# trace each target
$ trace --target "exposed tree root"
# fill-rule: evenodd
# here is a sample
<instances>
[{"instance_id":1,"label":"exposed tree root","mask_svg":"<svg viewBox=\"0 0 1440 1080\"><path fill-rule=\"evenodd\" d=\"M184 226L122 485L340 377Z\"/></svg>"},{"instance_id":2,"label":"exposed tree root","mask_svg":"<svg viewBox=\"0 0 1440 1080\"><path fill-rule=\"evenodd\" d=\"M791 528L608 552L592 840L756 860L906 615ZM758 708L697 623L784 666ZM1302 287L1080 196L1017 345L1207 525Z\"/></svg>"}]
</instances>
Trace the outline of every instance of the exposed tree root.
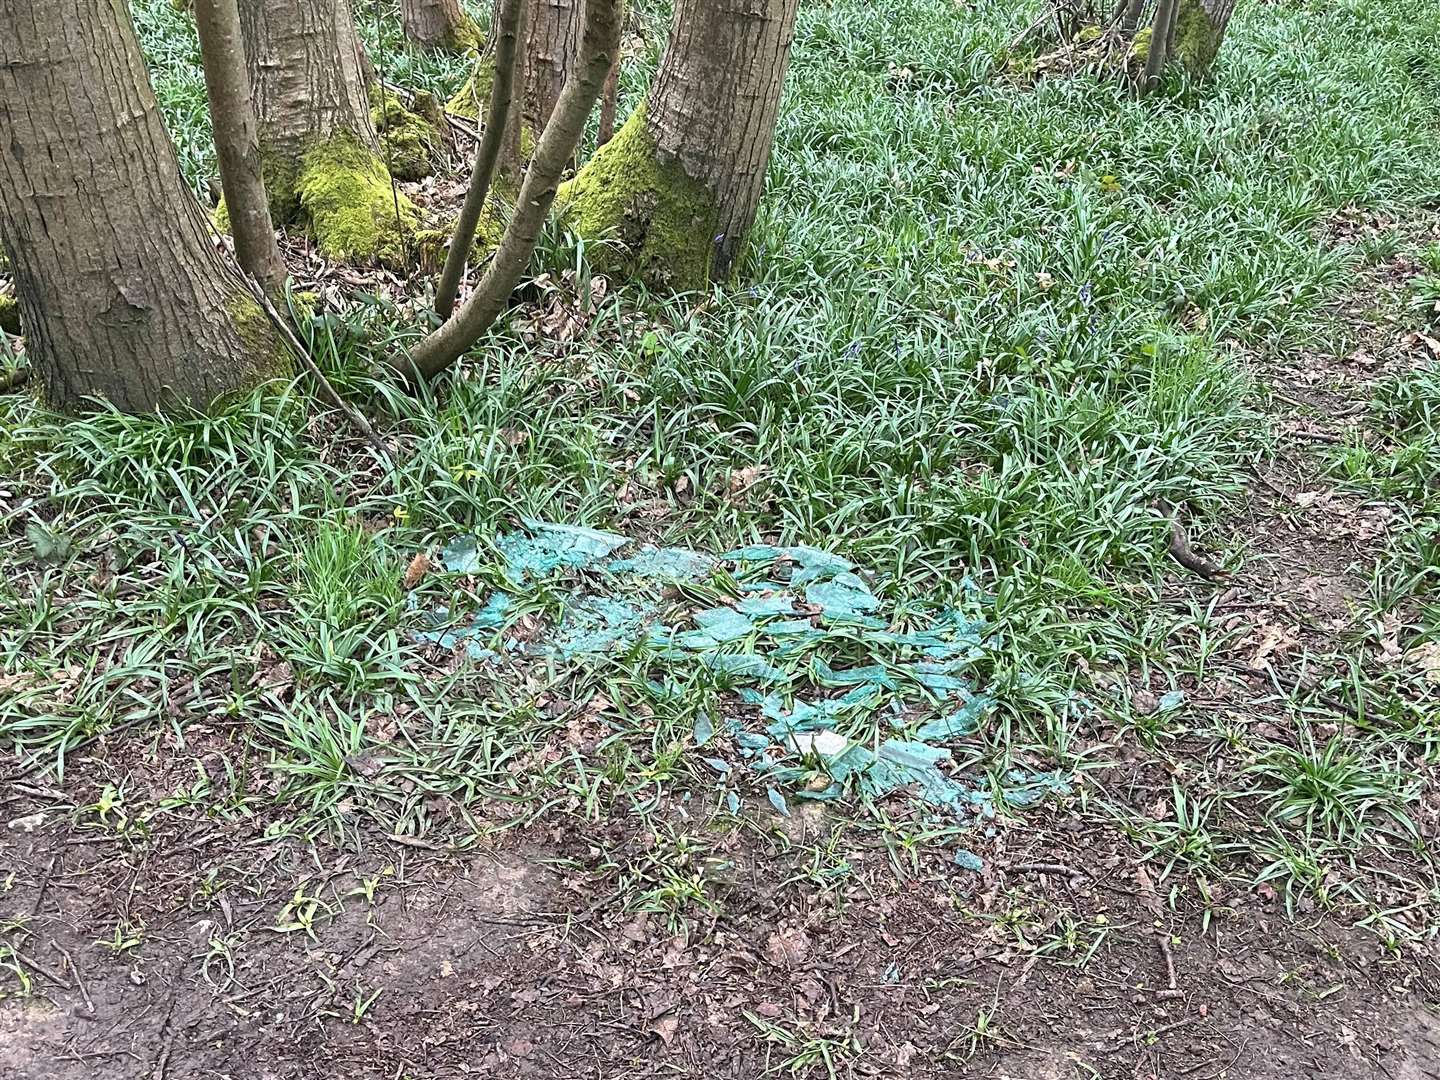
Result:
<instances>
[{"instance_id":1,"label":"exposed tree root","mask_svg":"<svg viewBox=\"0 0 1440 1080\"><path fill-rule=\"evenodd\" d=\"M1213 582L1223 581L1227 576L1226 572L1196 553L1191 547L1177 512L1164 499L1157 502L1158 510L1169 519L1170 527L1168 550L1172 558L1182 566L1201 577Z\"/></svg>"}]
</instances>

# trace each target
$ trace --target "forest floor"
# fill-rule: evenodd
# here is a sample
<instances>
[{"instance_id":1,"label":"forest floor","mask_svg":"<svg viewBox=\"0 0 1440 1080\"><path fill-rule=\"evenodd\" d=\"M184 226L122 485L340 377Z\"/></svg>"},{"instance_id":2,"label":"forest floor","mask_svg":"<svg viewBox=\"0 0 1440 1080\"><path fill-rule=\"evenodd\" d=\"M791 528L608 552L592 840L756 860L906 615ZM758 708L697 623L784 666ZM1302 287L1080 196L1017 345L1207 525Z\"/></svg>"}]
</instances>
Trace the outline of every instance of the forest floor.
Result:
<instances>
[{"instance_id":1,"label":"forest floor","mask_svg":"<svg viewBox=\"0 0 1440 1080\"><path fill-rule=\"evenodd\" d=\"M271 389L202 419L57 418L21 394L0 403L0 1076L31 1078L592 1077L1418 1078L1439 1076L1440 608L1440 191L1434 183L1440 72L1417 42L1440 35L1440 5L1250 5L1213 86L1173 88L1145 103L1082 77L1027 83L994 59L1031 15L1000 3L805 4L767 202L739 287L698 304L659 301L589 277L582 250L557 230L546 239L547 274L454 379L419 401L369 381L370 358L410 336L424 278L320 265L294 242L294 268L322 297L300 330L339 386L370 412L396 459L390 468L299 388ZM772 582L815 637L799 654L759 649L772 623L719 643L731 666L633 637L599 653L553 642L605 599L643 600L594 565L526 578L514 564L542 530L524 519L582 525L689 550L706 569L667 586L655 610L684 634L751 598L744 560L718 557L746 544L814 545L855 563L827 592ZM979 723L927 741L950 755L884 793L772 732L764 721L840 700L837 683L881 688L828 725L848 748L879 748L962 700ZM186 18L157 0L136 10L185 169L198 186L209 168ZM371 46L401 84L453 88L464 64L403 53L388 17ZM925 637L958 613L977 628L975 646L930 671L892 630ZM641 3L623 100L632 105L653 67L663 10ZM825 611L838 581L887 627ZM776 573L804 571L812 554L769 555ZM513 598L498 624L482 622L498 592Z\"/></svg>"}]
</instances>

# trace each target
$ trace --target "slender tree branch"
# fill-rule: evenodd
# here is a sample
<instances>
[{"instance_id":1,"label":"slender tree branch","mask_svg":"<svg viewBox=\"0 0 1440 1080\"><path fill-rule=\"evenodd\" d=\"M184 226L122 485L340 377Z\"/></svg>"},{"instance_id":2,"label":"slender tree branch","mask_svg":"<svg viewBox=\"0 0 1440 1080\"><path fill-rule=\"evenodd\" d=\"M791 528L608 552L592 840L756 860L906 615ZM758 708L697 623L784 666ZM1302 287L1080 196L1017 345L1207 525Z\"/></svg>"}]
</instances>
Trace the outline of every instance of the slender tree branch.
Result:
<instances>
[{"instance_id":1,"label":"slender tree branch","mask_svg":"<svg viewBox=\"0 0 1440 1080\"><path fill-rule=\"evenodd\" d=\"M1177 0L1158 0L1154 18L1146 65L1142 83L1142 90L1148 93L1158 88L1163 71L1168 60L1169 48L1177 7Z\"/></svg>"},{"instance_id":2,"label":"slender tree branch","mask_svg":"<svg viewBox=\"0 0 1440 1080\"><path fill-rule=\"evenodd\" d=\"M617 53L620 35L619 0L589 0L578 66L565 85L555 109L545 127L522 184L516 208L484 277L453 318L422 340L396 367L413 383L429 378L446 369L496 321L529 263L558 186Z\"/></svg>"},{"instance_id":3,"label":"slender tree branch","mask_svg":"<svg viewBox=\"0 0 1440 1080\"><path fill-rule=\"evenodd\" d=\"M286 268L277 243L262 175L257 123L243 46L236 0L195 0L194 12L224 198L239 265L271 295L280 295L286 276Z\"/></svg>"},{"instance_id":4,"label":"slender tree branch","mask_svg":"<svg viewBox=\"0 0 1440 1080\"><path fill-rule=\"evenodd\" d=\"M339 411L355 429L376 451L382 462L393 464L390 453L364 416L345 401L326 376L295 333L288 320L281 316L263 290L250 278L246 282L255 298L279 335L285 340L287 346L318 385L321 396Z\"/></svg>"},{"instance_id":5,"label":"slender tree branch","mask_svg":"<svg viewBox=\"0 0 1440 1080\"><path fill-rule=\"evenodd\" d=\"M605 145L614 136L618 98L619 72L619 57L617 56L607 77L602 96L597 138L597 147Z\"/></svg>"},{"instance_id":6,"label":"slender tree branch","mask_svg":"<svg viewBox=\"0 0 1440 1080\"><path fill-rule=\"evenodd\" d=\"M524 11L525 0L503 0L495 33L495 52L494 71L484 134L477 147L470 183L458 217L436 291L435 310L444 318L450 317L469 252L491 185L503 145L506 123L512 104L519 31Z\"/></svg>"}]
</instances>

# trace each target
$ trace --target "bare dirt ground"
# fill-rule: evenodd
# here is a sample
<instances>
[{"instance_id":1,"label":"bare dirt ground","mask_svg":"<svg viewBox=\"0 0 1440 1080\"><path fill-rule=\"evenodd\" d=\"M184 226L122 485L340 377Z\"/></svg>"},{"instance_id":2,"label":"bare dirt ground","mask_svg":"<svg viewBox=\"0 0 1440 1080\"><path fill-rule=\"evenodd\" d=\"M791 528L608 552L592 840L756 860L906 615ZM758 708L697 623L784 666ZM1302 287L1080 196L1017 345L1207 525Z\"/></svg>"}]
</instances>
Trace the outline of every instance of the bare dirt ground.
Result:
<instances>
[{"instance_id":1,"label":"bare dirt ground","mask_svg":"<svg viewBox=\"0 0 1440 1080\"><path fill-rule=\"evenodd\" d=\"M338 857L288 841L267 844L251 825L197 827L135 850L68 827L11 828L2 849L7 925L25 924L17 943L35 994L0 1007L0 1071L19 1080L78 1077L757 1077L771 1070L799 1075L1076 1077L1432 1077L1440 1060L1440 1025L1424 1006L1440 992L1433 965L1422 956L1388 954L1376 939L1323 916L1292 920L1263 894L1215 895L1209 920L1187 894L1168 896L1122 841L1061 815L997 840L983 875L921 861L920 872L901 877L882 851L854 851L847 885L828 892L791 877L798 870L760 844L736 843L714 891L724 913L671 928L662 916L622 914L587 876L555 866L556 858L587 859L583 838L543 833L511 837L502 849L455 858L366 837L360 852ZM611 852L644 848L650 839L609 829ZM824 819L803 815L790 829L824 833Z\"/></svg>"},{"instance_id":2,"label":"bare dirt ground","mask_svg":"<svg viewBox=\"0 0 1440 1080\"><path fill-rule=\"evenodd\" d=\"M816 808L712 835L702 812L673 810L677 830L710 839L703 856L673 855L674 843L620 817L597 822L554 816L463 851L364 832L343 844L270 838L266 821L183 808L128 828L102 805L107 784L171 793L225 750L245 756L233 727L198 717L180 749L168 735L131 731L97 743L73 759L63 790L17 780L0 800L0 933L19 958L0 984L0 1077L22 1080L214 1078L705 1077L813 1076L1074 1078L1418 1078L1440 1076L1440 971L1434 945L1391 947L1349 923L1346 911L1287 910L1274 889L1199 884L1181 871L1168 877L1084 800L1002 821L975 845L986 866L976 873L925 847L896 849L880 832L848 830ZM1216 586L1177 574L1169 594L1178 604L1206 597L1236 632L1217 658L1217 676L1193 690L1199 705L1281 733L1277 697L1315 674L1296 665L1300 655L1341 657L1363 566L1387 528L1389 508L1332 489L1314 455L1359 422L1370 379L1407 357L1362 346L1345 359L1302 355L1267 372L1281 417L1280 453L1257 475L1246 517L1235 526L1248 551L1240 573ZM659 850L711 900L674 914L617 903L626 871ZM1096 782L1141 807L1171 786L1164 762L1123 749ZM1136 680L1124 691L1137 701L1155 689ZM1436 795L1428 795L1427 835L1435 836Z\"/></svg>"}]
</instances>

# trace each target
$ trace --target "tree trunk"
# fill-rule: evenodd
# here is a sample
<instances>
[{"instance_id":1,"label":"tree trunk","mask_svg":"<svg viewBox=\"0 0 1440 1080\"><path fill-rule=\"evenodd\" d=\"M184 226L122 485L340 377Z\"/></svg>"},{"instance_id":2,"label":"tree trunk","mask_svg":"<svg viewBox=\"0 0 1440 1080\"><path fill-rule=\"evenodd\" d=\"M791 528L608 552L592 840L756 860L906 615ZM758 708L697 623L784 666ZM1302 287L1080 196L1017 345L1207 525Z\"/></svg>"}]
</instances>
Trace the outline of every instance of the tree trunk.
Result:
<instances>
[{"instance_id":1,"label":"tree trunk","mask_svg":"<svg viewBox=\"0 0 1440 1080\"><path fill-rule=\"evenodd\" d=\"M195 0L195 16L223 191L240 266L274 296L282 290L287 271L277 244L262 177L257 126L241 37L236 0Z\"/></svg>"},{"instance_id":2,"label":"tree trunk","mask_svg":"<svg viewBox=\"0 0 1440 1080\"><path fill-rule=\"evenodd\" d=\"M525 32L522 111L522 117L531 139L538 137L552 114L566 80L575 69L583 24L584 0L529 0Z\"/></svg>"},{"instance_id":3,"label":"tree trunk","mask_svg":"<svg viewBox=\"0 0 1440 1080\"><path fill-rule=\"evenodd\" d=\"M176 405L203 407L222 394L254 385L285 368L283 348L257 302L215 245L197 202L183 180L150 85L126 6L117 0L0 0L0 148L0 238L11 255L30 359L53 406L74 409L95 394L123 411L138 412Z\"/></svg>"},{"instance_id":4,"label":"tree trunk","mask_svg":"<svg viewBox=\"0 0 1440 1080\"><path fill-rule=\"evenodd\" d=\"M1127 37L1133 36L1138 29L1147 0L1122 0L1120 23L1120 31Z\"/></svg>"},{"instance_id":5,"label":"tree trunk","mask_svg":"<svg viewBox=\"0 0 1440 1080\"><path fill-rule=\"evenodd\" d=\"M606 144L613 138L614 132L618 98L620 66L618 56L607 77L602 93L597 138L597 148Z\"/></svg>"},{"instance_id":6,"label":"tree trunk","mask_svg":"<svg viewBox=\"0 0 1440 1080\"><path fill-rule=\"evenodd\" d=\"M476 47L479 43L475 26L462 9L458 0L402 0L400 5L404 32L409 39L422 47L458 51Z\"/></svg>"},{"instance_id":7,"label":"tree trunk","mask_svg":"<svg viewBox=\"0 0 1440 1080\"><path fill-rule=\"evenodd\" d=\"M1237 0L1178 0L1172 26L1170 56L1194 78L1203 78L1209 74L1236 6Z\"/></svg>"},{"instance_id":8,"label":"tree trunk","mask_svg":"<svg viewBox=\"0 0 1440 1080\"><path fill-rule=\"evenodd\" d=\"M597 152L561 194L572 225L586 238L618 240L622 253L618 267L658 285L684 290L728 277L754 220L764 182L793 36L798 0L676 0L670 38L647 100L610 142Z\"/></svg>"},{"instance_id":9,"label":"tree trunk","mask_svg":"<svg viewBox=\"0 0 1440 1080\"><path fill-rule=\"evenodd\" d=\"M394 191L377 136L360 60L361 49L347 0L239 0L240 17L258 121L262 167L271 210L278 223L302 219L308 224L322 254L335 260L376 259L400 265L419 221L414 206Z\"/></svg>"}]
</instances>

